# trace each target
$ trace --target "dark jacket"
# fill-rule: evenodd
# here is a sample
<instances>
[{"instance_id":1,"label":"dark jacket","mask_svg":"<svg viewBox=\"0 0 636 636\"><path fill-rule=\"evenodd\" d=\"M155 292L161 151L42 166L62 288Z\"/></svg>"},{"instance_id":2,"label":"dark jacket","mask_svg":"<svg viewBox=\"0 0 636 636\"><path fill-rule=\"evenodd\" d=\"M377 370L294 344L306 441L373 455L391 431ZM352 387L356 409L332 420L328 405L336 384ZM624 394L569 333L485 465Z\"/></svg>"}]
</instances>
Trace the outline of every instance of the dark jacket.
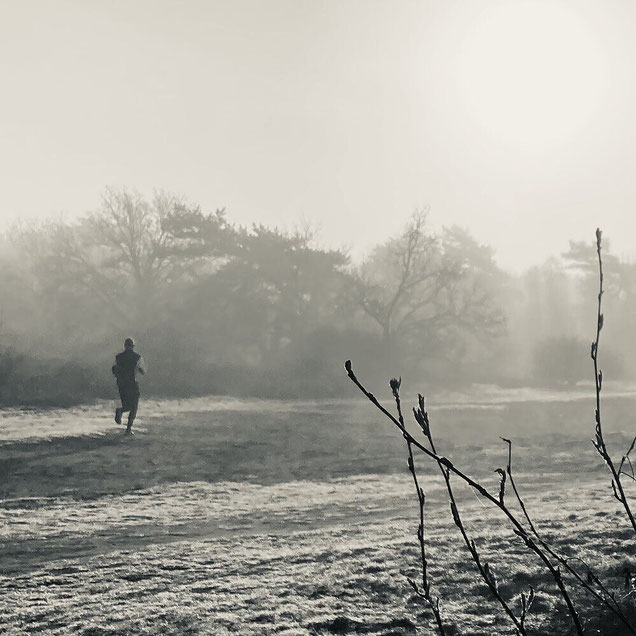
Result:
<instances>
[{"instance_id":1,"label":"dark jacket","mask_svg":"<svg viewBox=\"0 0 636 636\"><path fill-rule=\"evenodd\" d=\"M117 383L121 385L136 385L136 369L141 356L133 351L132 349L128 349L116 355L116 362L112 369L113 375L115 375L117 379Z\"/></svg>"}]
</instances>

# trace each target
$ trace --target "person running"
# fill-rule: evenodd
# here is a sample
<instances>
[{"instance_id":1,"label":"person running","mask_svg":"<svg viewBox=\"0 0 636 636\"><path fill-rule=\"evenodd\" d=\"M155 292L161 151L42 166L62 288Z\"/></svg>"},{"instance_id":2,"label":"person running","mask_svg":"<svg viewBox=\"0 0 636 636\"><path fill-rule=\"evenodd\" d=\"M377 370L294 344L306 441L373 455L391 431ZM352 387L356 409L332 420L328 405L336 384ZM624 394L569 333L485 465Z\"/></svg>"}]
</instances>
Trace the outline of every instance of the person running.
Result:
<instances>
[{"instance_id":1,"label":"person running","mask_svg":"<svg viewBox=\"0 0 636 636\"><path fill-rule=\"evenodd\" d=\"M129 337L124 340L124 351L116 355L115 362L111 371L116 378L122 406L115 409L115 420L117 424L121 424L123 412L128 412L126 434L133 434L132 426L137 413L140 391L137 379L137 373L143 375L147 372L142 356L134 351L135 344L133 339Z\"/></svg>"}]
</instances>

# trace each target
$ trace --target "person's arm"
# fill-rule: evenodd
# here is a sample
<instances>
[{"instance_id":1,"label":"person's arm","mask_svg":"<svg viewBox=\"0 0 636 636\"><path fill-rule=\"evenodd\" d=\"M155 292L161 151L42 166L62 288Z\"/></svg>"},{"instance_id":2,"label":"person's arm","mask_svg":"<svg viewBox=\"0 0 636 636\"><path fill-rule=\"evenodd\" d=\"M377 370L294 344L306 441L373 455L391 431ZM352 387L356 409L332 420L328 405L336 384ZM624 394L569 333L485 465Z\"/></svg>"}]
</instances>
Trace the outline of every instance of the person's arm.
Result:
<instances>
[{"instance_id":1,"label":"person's arm","mask_svg":"<svg viewBox=\"0 0 636 636\"><path fill-rule=\"evenodd\" d=\"M141 375L145 375L146 373L146 366L143 357L142 358L141 356L137 362L137 370Z\"/></svg>"},{"instance_id":2,"label":"person's arm","mask_svg":"<svg viewBox=\"0 0 636 636\"><path fill-rule=\"evenodd\" d=\"M112 367L111 370L113 375L116 377L119 375L119 368L117 364L117 360L115 360L115 362Z\"/></svg>"}]
</instances>

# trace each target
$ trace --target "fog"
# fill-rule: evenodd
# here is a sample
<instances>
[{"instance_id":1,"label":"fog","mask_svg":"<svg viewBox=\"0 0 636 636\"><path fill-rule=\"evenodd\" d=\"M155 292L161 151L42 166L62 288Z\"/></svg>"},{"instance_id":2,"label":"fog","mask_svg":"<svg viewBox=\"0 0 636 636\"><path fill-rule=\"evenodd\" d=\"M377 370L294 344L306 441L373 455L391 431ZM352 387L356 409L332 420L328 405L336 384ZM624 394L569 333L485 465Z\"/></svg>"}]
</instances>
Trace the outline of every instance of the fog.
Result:
<instances>
[{"instance_id":1,"label":"fog","mask_svg":"<svg viewBox=\"0 0 636 636\"><path fill-rule=\"evenodd\" d=\"M97 210L81 219L17 226L5 235L2 246L1 399L4 404L64 405L113 395L110 366L126 335L134 337L151 370L143 385L150 395L180 397L206 394L285 398L346 397L352 393L341 366L349 357L366 378L383 386L389 377L401 375L423 391L480 384L569 388L590 378L589 346L596 322L597 264L593 241L571 243L567 252L517 276L497 267L491 247L478 243L469 231L455 226L433 231L425 211L416 212L400 230L357 261L344 251L321 248L309 226L292 233L263 225L240 226L224 211L206 212L174 193L159 192L150 200L133 191L107 189ZM613 255L606 240L606 334L602 354L606 380L632 380L636 372L633 360L636 266Z\"/></svg>"},{"instance_id":2,"label":"fog","mask_svg":"<svg viewBox=\"0 0 636 636\"><path fill-rule=\"evenodd\" d=\"M538 2L307 1L161 2L4 2L0 8L0 62L4 95L0 107L0 170L3 175L1 337L2 403L67 403L112 394L109 365L125 336L133 335L151 368L145 390L169 396L216 394L279 397L348 396L341 363L351 357L373 382L407 374L413 386L483 383L566 386L592 377L587 355L595 324L594 230L602 227L608 246L607 332L603 341L607 379L633 379L634 250L636 183L631 175L635 98L630 66L635 50L636 8L631 3L574 1Z\"/></svg>"},{"instance_id":3,"label":"fog","mask_svg":"<svg viewBox=\"0 0 636 636\"><path fill-rule=\"evenodd\" d=\"M634 480L636 384L636 182L634 178L636 3L628 0L126 0L0 0L0 633L98 634L420 634L438 628L439 634L634 634L636 574L629 483ZM604 279L598 275L601 231Z\"/></svg>"},{"instance_id":4,"label":"fog","mask_svg":"<svg viewBox=\"0 0 636 636\"><path fill-rule=\"evenodd\" d=\"M618 256L633 257L635 181L632 177L635 99L631 65L635 52L636 6L619 0L601 4L585 0L446 2L412 0L323 2L305 0L239 1L45 2L3 2L0 8L0 62L3 96L0 106L0 173L4 176L1 216L5 229L18 219L77 218L96 208L105 186L136 188L150 198L156 187L182 193L208 210L224 207L240 224L260 223L292 229L304 220L319 228L322 241L331 248L348 247L357 258L401 229L415 209L431 207L431 225L467 227L479 242L494 247L497 264L518 273L568 249L568 240L586 240L597 226L604 226Z\"/></svg>"}]
</instances>

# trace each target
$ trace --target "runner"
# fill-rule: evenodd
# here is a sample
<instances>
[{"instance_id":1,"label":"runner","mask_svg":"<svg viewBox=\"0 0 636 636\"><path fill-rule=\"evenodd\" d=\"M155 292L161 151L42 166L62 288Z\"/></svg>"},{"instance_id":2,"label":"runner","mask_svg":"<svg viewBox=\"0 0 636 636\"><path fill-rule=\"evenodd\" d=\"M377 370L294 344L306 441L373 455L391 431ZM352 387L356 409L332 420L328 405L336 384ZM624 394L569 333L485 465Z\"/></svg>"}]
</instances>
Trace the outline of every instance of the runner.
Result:
<instances>
[{"instance_id":1,"label":"runner","mask_svg":"<svg viewBox=\"0 0 636 636\"><path fill-rule=\"evenodd\" d=\"M132 426L137 413L140 391L136 373L143 375L147 372L142 356L134 351L135 344L133 338L126 338L124 342L124 351L116 355L115 363L112 368L112 373L116 378L122 406L115 409L115 420L117 424L121 424L123 412L128 412L126 434L133 435Z\"/></svg>"}]
</instances>

